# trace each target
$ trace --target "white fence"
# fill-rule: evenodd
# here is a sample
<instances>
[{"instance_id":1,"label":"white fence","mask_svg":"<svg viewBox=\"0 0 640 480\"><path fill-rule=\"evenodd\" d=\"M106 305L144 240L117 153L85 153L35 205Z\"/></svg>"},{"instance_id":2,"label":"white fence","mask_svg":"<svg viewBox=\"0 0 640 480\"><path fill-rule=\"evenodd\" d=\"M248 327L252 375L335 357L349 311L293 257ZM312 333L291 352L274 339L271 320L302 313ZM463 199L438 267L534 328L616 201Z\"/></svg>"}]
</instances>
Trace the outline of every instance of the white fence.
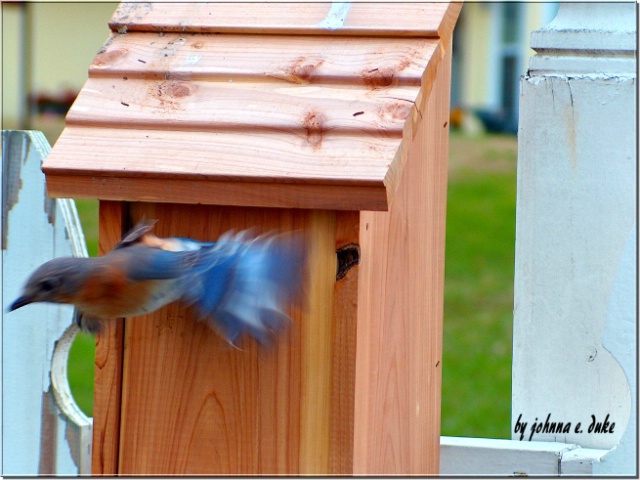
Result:
<instances>
[{"instance_id":1,"label":"white fence","mask_svg":"<svg viewBox=\"0 0 640 480\"><path fill-rule=\"evenodd\" d=\"M51 148L41 132L3 131L2 140L3 164L2 187L2 254L3 266L2 283L3 305L2 350L3 393L2 398L2 475L70 475L90 473L92 423L77 406L70 393L66 373L68 352L76 331L75 325L70 326L73 312L70 307L38 304L6 314L7 308L18 295L25 279L40 264L54 257L68 255L87 256L85 243L73 201L47 199L40 165Z\"/></svg>"}]
</instances>

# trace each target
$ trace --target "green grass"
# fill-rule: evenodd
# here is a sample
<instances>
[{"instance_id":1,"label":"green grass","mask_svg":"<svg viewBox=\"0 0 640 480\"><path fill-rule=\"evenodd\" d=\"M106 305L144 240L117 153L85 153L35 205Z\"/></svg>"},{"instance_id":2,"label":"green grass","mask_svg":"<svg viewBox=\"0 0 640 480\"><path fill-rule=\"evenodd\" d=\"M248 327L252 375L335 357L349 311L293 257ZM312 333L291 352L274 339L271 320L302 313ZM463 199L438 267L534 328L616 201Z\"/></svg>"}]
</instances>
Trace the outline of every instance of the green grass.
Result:
<instances>
[{"instance_id":1,"label":"green grass","mask_svg":"<svg viewBox=\"0 0 640 480\"><path fill-rule=\"evenodd\" d=\"M442 435L499 438L510 438L512 319L515 218L515 141L514 137L498 136L471 138L453 134L451 138L450 177L448 191L444 325L442 413ZM72 349L69 364L70 383L77 402L88 415L92 415L93 358L95 350L93 337L82 335L77 338ZM97 253L97 202L83 200L76 203L83 222L90 255Z\"/></svg>"},{"instance_id":2,"label":"green grass","mask_svg":"<svg viewBox=\"0 0 640 480\"><path fill-rule=\"evenodd\" d=\"M511 136L489 136L472 138L454 134L451 138L450 175L448 190L445 278L442 413L442 435L496 438L510 438L512 330L514 250L515 245L516 155L516 139Z\"/></svg>"},{"instance_id":3,"label":"green grass","mask_svg":"<svg viewBox=\"0 0 640 480\"><path fill-rule=\"evenodd\" d=\"M78 405L86 415L93 416L93 395L94 373L95 343L95 337L81 332L76 337L70 350L68 364L68 374L69 384L73 395Z\"/></svg>"},{"instance_id":4,"label":"green grass","mask_svg":"<svg viewBox=\"0 0 640 480\"><path fill-rule=\"evenodd\" d=\"M82 224L89 256L97 256L98 250L98 201L89 199L79 199L75 201L77 210Z\"/></svg>"},{"instance_id":5,"label":"green grass","mask_svg":"<svg viewBox=\"0 0 640 480\"><path fill-rule=\"evenodd\" d=\"M443 360L442 435L499 438L510 438L513 277L515 214L515 175L491 173L461 179L449 185L447 225Z\"/></svg>"}]
</instances>

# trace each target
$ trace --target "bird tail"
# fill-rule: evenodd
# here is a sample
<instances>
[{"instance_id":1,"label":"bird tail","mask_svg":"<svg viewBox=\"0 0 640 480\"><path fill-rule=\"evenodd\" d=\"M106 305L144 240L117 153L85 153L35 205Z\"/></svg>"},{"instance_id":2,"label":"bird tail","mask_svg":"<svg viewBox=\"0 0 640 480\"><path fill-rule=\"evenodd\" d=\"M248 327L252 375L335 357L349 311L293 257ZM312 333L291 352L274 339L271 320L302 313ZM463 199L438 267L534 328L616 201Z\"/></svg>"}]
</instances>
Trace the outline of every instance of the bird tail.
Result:
<instances>
[{"instance_id":1,"label":"bird tail","mask_svg":"<svg viewBox=\"0 0 640 480\"><path fill-rule=\"evenodd\" d=\"M304 242L301 234L270 234L252 238L247 231L234 235L228 232L210 247L212 258L199 263L204 266L199 274L199 288L189 288L192 298L186 299L196 306L201 318L233 345L242 334L249 333L261 343L268 343L273 336L291 321L286 309L293 303L302 298L306 266Z\"/></svg>"}]
</instances>

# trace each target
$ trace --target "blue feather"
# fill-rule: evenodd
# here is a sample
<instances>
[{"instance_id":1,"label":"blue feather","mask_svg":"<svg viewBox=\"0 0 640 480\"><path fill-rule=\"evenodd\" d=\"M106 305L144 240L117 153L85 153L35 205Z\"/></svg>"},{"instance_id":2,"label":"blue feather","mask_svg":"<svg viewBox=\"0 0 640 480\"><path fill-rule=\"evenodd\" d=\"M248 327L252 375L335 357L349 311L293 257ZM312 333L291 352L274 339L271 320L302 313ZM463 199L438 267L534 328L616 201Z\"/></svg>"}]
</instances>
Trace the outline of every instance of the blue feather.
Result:
<instances>
[{"instance_id":1,"label":"blue feather","mask_svg":"<svg viewBox=\"0 0 640 480\"><path fill-rule=\"evenodd\" d=\"M299 294L302 278L304 259L302 245L299 238L287 243L282 237L271 236L261 237L248 242L242 233L234 237L223 237L213 246L205 248L200 259L202 263L194 267L191 285L185 292L185 300L195 305L201 317L222 334L232 345L245 331L262 343L266 343L274 331L280 330L290 320L285 310L291 300Z\"/></svg>"}]
</instances>

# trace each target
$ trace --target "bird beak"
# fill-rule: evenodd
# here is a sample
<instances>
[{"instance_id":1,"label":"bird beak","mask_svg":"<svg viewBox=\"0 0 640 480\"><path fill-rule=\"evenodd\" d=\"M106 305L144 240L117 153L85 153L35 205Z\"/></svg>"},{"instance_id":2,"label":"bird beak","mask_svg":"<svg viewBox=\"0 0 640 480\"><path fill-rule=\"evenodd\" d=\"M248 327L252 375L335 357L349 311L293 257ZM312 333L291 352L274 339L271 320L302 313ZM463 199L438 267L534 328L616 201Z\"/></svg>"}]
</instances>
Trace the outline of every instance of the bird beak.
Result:
<instances>
[{"instance_id":1,"label":"bird beak","mask_svg":"<svg viewBox=\"0 0 640 480\"><path fill-rule=\"evenodd\" d=\"M34 302L34 299L28 296L24 295L16 299L9 308L9 312L13 311L22 307L29 304Z\"/></svg>"}]
</instances>

